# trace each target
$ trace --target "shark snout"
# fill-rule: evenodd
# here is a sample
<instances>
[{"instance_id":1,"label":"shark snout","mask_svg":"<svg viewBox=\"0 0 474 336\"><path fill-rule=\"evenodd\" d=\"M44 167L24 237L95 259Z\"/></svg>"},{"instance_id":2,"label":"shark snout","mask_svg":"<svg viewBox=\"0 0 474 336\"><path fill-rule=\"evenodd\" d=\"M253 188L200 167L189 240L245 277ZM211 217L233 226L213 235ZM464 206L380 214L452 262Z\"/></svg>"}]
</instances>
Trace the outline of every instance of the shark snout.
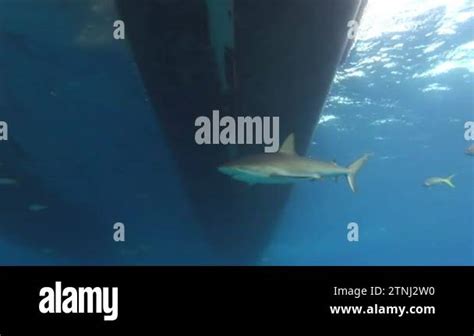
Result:
<instances>
[{"instance_id":1,"label":"shark snout","mask_svg":"<svg viewBox=\"0 0 474 336\"><path fill-rule=\"evenodd\" d=\"M232 173L234 170L234 169L228 166L224 165L222 165L217 168L219 172L220 172L226 175L232 175Z\"/></svg>"}]
</instances>

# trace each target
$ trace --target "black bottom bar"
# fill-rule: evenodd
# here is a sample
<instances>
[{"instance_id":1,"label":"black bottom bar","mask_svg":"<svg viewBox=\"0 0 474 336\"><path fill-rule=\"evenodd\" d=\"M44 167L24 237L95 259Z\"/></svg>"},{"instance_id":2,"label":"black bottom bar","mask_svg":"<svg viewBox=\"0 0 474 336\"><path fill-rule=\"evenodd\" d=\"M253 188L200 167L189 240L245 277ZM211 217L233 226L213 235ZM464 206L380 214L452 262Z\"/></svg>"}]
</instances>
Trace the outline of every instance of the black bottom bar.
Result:
<instances>
[{"instance_id":1,"label":"black bottom bar","mask_svg":"<svg viewBox=\"0 0 474 336\"><path fill-rule=\"evenodd\" d=\"M248 268L108 267L4 267L0 269L0 336L24 335L31 327L36 334L57 334L69 335L77 332L84 335L125 334L166 334L169 327L175 332L183 328L216 329L226 335L230 330L241 328L250 332L247 326L257 323L271 329L286 324L295 328L308 327L311 335L328 335L321 328L326 324L333 331L344 329L355 334L384 333L386 329L411 330L415 326L427 332L447 328L451 335L473 335L473 267L316 267L294 268ZM93 301L95 313L64 313L63 309L79 310L80 287L101 287L101 293L112 293L111 288L118 287L117 319L104 322L104 316L114 314L97 311L97 301ZM49 309L53 308L45 303L54 303L54 310L60 305L61 313L40 313L40 301ZM50 287L48 294L40 297L42 287ZM86 311L88 292L84 291L84 307ZM50 296L52 292L55 296L53 301ZM48 298L52 301L41 301Z\"/></svg>"}]
</instances>

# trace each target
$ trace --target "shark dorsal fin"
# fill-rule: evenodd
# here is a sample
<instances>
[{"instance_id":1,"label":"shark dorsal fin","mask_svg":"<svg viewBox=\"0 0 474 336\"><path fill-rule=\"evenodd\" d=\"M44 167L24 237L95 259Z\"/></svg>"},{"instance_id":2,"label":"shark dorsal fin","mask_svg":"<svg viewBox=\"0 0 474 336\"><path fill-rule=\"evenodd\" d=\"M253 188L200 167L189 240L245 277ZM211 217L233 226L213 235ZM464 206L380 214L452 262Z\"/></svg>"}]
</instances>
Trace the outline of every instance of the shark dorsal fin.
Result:
<instances>
[{"instance_id":1,"label":"shark dorsal fin","mask_svg":"<svg viewBox=\"0 0 474 336\"><path fill-rule=\"evenodd\" d=\"M292 132L285 140L279 150L280 153L295 155L296 154L295 149L294 139L294 135Z\"/></svg>"}]
</instances>

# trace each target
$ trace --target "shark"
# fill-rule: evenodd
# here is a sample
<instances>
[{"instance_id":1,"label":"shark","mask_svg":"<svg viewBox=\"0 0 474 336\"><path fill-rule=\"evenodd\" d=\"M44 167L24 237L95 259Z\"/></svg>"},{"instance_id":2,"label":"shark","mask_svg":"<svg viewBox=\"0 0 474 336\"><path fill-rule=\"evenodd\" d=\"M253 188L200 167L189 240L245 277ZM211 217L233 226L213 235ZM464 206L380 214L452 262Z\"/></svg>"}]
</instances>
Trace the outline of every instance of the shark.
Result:
<instances>
[{"instance_id":1,"label":"shark","mask_svg":"<svg viewBox=\"0 0 474 336\"><path fill-rule=\"evenodd\" d=\"M251 185L258 184L278 184L291 183L302 180L316 181L328 177L333 177L337 179L340 176L345 176L352 192L356 192L356 184L355 177L359 171L366 162L371 154L365 154L347 167L340 166L334 162L327 162L315 160L298 155L295 151L295 138L293 132L284 141L278 152L253 155L241 158L224 164L218 167L218 171L234 179Z\"/></svg>"},{"instance_id":2,"label":"shark","mask_svg":"<svg viewBox=\"0 0 474 336\"><path fill-rule=\"evenodd\" d=\"M455 186L452 181L455 175L450 175L450 176L445 178L441 177L431 177L425 180L424 185L424 186L429 187L433 187L431 186L445 184L452 188L455 188Z\"/></svg>"}]
</instances>

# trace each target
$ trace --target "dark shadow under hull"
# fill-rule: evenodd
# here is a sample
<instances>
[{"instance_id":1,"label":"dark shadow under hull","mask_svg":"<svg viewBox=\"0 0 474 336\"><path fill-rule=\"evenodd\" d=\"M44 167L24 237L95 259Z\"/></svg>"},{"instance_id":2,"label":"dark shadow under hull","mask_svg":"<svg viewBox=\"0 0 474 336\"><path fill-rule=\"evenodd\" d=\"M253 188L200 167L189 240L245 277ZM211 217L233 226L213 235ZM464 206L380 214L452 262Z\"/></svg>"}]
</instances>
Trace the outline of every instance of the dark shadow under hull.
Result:
<instances>
[{"instance_id":1,"label":"dark shadow under hull","mask_svg":"<svg viewBox=\"0 0 474 336\"><path fill-rule=\"evenodd\" d=\"M167 144L172 150L180 174L192 203L195 215L209 241L220 255L224 256L232 263L248 263L256 260L271 237L290 192L290 185L247 186L219 174L215 167L232 158L263 151L262 146L199 146L194 142L195 120L198 116L211 116L212 110L220 110L222 115L245 116L280 116L280 133L281 139L293 131L296 135L297 149L302 154L306 151L338 65L347 54L350 44L347 39L348 21L358 17L366 2L357 0L240 0L236 1L172 0L117 0L119 11L126 24L127 37L158 120L166 136ZM233 45L221 48L214 37L226 41L233 40Z\"/></svg>"}]
</instances>

